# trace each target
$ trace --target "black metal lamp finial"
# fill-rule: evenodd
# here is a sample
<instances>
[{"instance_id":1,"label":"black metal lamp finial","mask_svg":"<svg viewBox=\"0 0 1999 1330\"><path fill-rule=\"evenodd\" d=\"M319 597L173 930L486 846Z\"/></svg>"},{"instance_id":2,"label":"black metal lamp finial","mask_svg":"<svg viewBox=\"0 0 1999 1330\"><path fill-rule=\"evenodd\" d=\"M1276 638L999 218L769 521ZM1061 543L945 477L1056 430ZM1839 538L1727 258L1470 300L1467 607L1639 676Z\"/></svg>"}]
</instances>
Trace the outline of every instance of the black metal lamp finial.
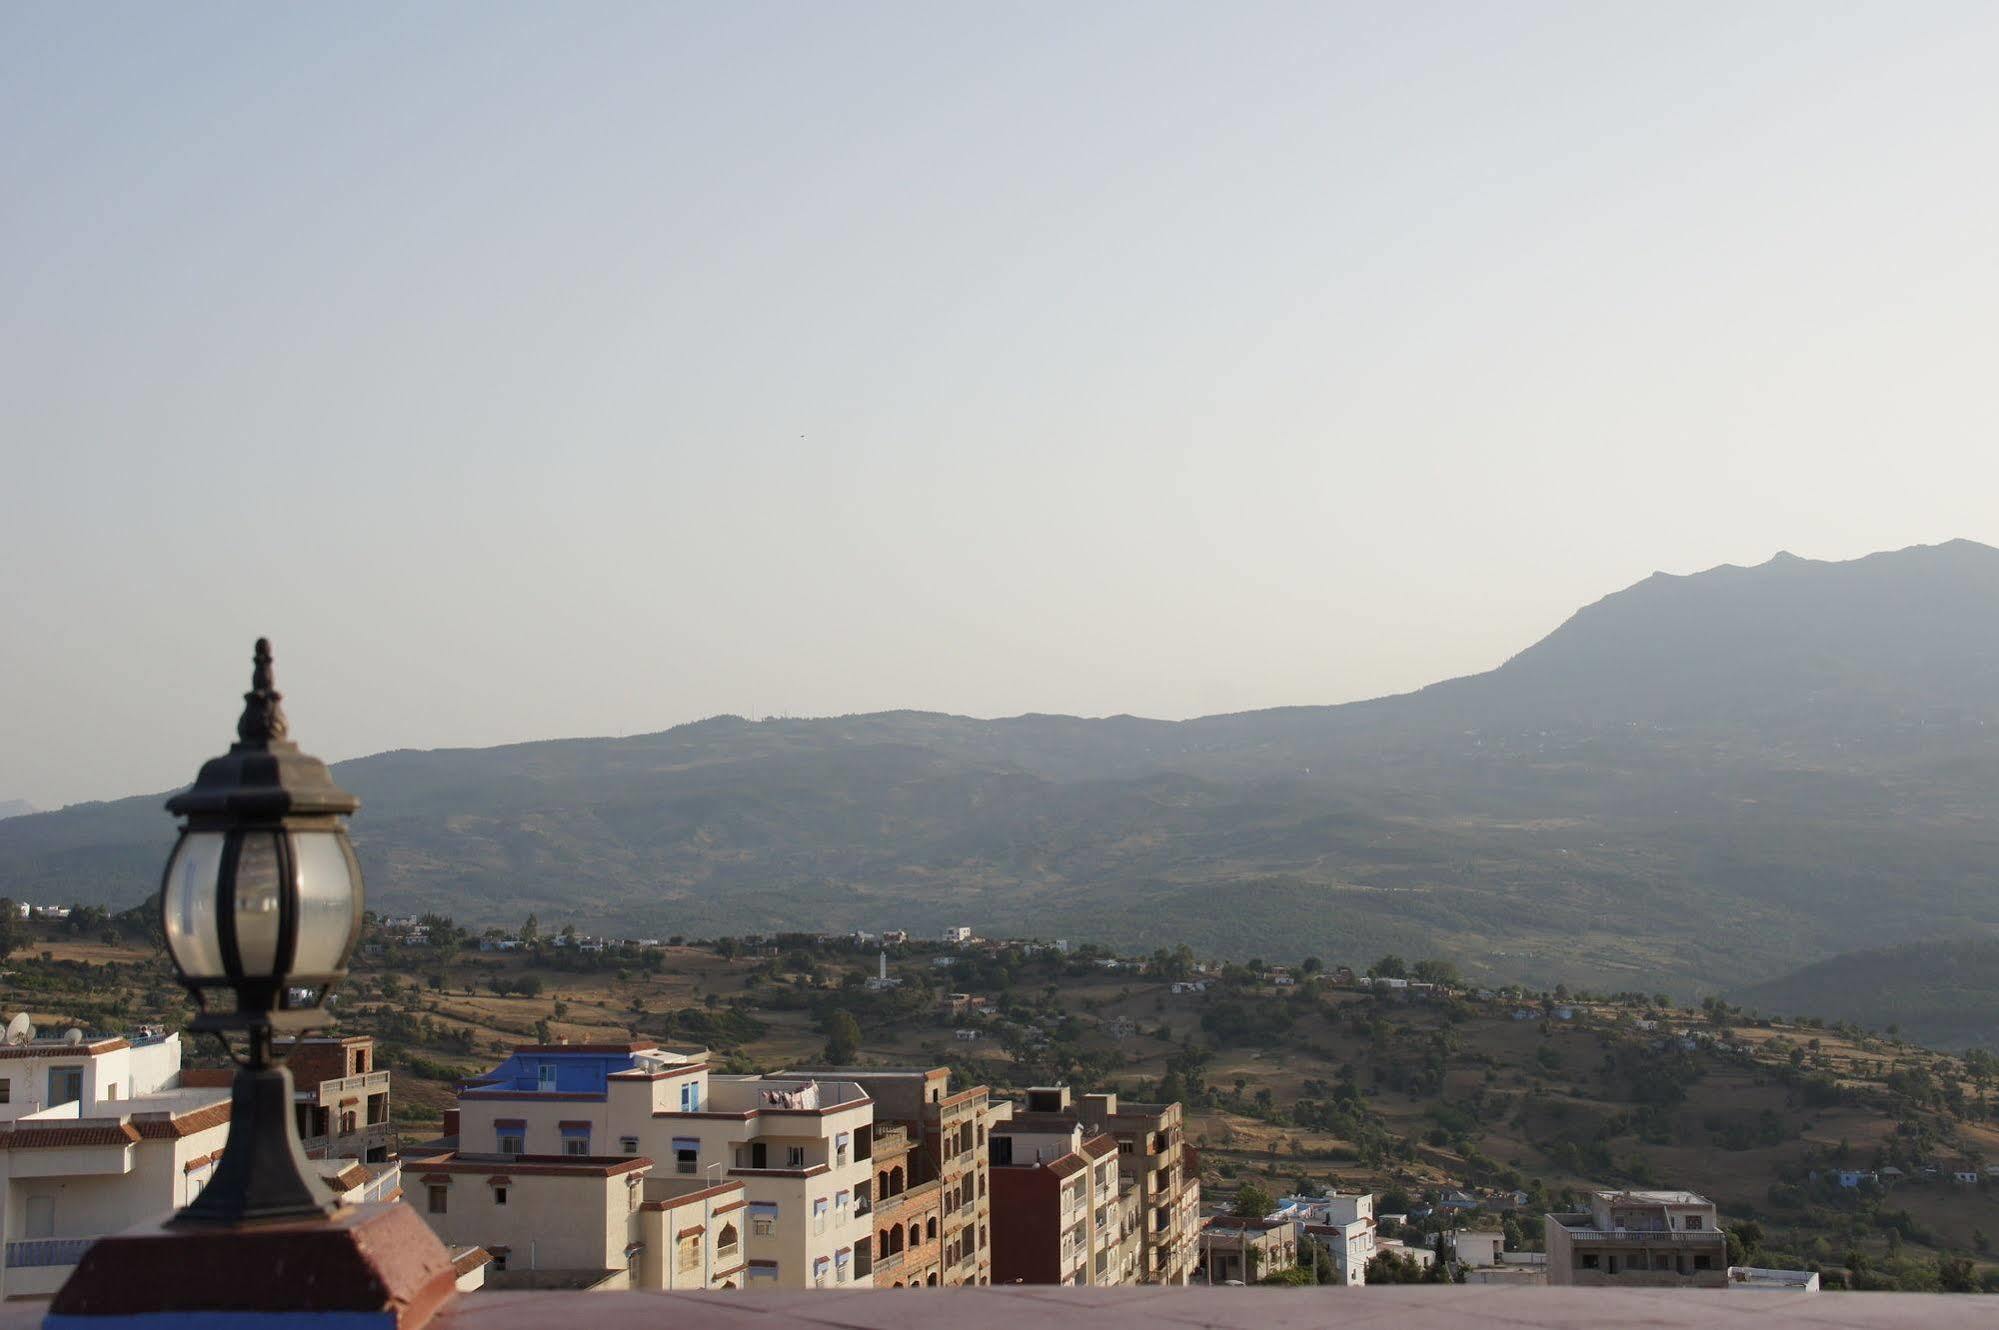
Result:
<instances>
[{"instance_id":1,"label":"black metal lamp finial","mask_svg":"<svg viewBox=\"0 0 1999 1330\"><path fill-rule=\"evenodd\" d=\"M288 725L281 706L282 696L274 687L273 660L269 639L260 637L254 645L252 689L244 695L245 707L238 724L239 741L247 745L266 745L274 740L284 740L288 735Z\"/></svg>"}]
</instances>

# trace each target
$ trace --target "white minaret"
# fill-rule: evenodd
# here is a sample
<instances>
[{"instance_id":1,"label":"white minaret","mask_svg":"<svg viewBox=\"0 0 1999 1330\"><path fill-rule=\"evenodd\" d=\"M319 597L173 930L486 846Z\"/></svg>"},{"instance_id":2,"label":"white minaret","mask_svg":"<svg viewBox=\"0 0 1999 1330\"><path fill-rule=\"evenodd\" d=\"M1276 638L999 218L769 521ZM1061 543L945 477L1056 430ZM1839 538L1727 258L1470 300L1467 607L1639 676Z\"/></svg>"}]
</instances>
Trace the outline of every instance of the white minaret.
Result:
<instances>
[{"instance_id":1,"label":"white minaret","mask_svg":"<svg viewBox=\"0 0 1999 1330\"><path fill-rule=\"evenodd\" d=\"M885 948L879 953L878 979L885 984L888 978L888 966Z\"/></svg>"}]
</instances>

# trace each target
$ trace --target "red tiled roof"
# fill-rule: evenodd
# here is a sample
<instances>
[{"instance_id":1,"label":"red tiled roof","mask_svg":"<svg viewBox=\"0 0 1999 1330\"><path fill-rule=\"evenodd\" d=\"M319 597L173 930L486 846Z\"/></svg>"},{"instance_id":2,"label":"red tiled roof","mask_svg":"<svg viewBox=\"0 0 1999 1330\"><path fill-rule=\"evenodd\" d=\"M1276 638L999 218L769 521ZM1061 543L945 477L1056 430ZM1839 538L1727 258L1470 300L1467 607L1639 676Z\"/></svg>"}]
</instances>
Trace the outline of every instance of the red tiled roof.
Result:
<instances>
[{"instance_id":1,"label":"red tiled roof","mask_svg":"<svg viewBox=\"0 0 1999 1330\"><path fill-rule=\"evenodd\" d=\"M1095 1160L1117 1153L1117 1141L1113 1136L1103 1134L1083 1143L1083 1152Z\"/></svg>"},{"instance_id":2,"label":"red tiled roof","mask_svg":"<svg viewBox=\"0 0 1999 1330\"><path fill-rule=\"evenodd\" d=\"M137 1142L141 1135L127 1123L62 1123L57 1120L0 1132L0 1149L60 1148L105 1145L125 1146Z\"/></svg>"},{"instance_id":3,"label":"red tiled roof","mask_svg":"<svg viewBox=\"0 0 1999 1330\"><path fill-rule=\"evenodd\" d=\"M149 1139L180 1138L230 1122L231 1101L223 1100L185 1114L134 1114L131 1121L140 1136Z\"/></svg>"}]
</instances>

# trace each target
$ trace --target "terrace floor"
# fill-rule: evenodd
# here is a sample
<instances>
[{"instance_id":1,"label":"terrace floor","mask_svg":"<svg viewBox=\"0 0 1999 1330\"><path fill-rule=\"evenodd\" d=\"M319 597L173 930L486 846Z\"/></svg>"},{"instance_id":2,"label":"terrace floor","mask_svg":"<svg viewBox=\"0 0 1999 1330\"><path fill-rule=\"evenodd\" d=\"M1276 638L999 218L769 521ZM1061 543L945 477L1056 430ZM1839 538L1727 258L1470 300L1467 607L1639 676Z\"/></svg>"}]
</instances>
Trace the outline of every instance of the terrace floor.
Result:
<instances>
[{"instance_id":1,"label":"terrace floor","mask_svg":"<svg viewBox=\"0 0 1999 1330\"><path fill-rule=\"evenodd\" d=\"M439 1330L541 1330L577 1315L574 1297L587 1297L592 1330L636 1330L664 1325L723 1330L934 1330L944 1320L955 1330L1021 1330L1024 1325L1083 1330L1313 1330L1317 1327L1379 1327L1384 1330L1465 1330L1469 1326L1639 1330L1676 1327L1692 1330L1833 1330L1838 1327L1915 1330L1990 1330L1999 1323L1999 1299L1976 1295L1576 1289L1425 1285L1325 1290L1011 1287L937 1290L552 1295L528 1293L472 1293L432 1324Z\"/></svg>"}]
</instances>

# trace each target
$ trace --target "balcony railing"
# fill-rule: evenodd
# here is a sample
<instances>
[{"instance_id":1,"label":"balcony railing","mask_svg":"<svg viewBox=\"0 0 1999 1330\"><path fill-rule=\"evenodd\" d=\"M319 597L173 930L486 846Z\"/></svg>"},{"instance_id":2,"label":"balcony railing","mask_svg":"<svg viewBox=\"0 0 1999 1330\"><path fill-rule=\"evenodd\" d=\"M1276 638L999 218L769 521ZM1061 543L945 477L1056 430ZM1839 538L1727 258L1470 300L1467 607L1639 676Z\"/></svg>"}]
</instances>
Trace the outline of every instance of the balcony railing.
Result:
<instances>
[{"instance_id":1,"label":"balcony railing","mask_svg":"<svg viewBox=\"0 0 1999 1330\"><path fill-rule=\"evenodd\" d=\"M388 1165L366 1185L363 1191L363 1201L376 1202L392 1199L401 1186L401 1169L400 1160Z\"/></svg>"},{"instance_id":2,"label":"balcony railing","mask_svg":"<svg viewBox=\"0 0 1999 1330\"><path fill-rule=\"evenodd\" d=\"M1585 1243L1653 1243L1722 1246L1727 1239L1720 1229L1689 1230L1612 1229L1567 1229L1568 1234L1573 1241Z\"/></svg>"},{"instance_id":3,"label":"balcony railing","mask_svg":"<svg viewBox=\"0 0 1999 1330\"><path fill-rule=\"evenodd\" d=\"M84 1251L96 1241L95 1237L72 1237L19 1240L7 1242L5 1246L5 1264L10 1268L48 1267L73 1265L79 1262Z\"/></svg>"}]
</instances>

